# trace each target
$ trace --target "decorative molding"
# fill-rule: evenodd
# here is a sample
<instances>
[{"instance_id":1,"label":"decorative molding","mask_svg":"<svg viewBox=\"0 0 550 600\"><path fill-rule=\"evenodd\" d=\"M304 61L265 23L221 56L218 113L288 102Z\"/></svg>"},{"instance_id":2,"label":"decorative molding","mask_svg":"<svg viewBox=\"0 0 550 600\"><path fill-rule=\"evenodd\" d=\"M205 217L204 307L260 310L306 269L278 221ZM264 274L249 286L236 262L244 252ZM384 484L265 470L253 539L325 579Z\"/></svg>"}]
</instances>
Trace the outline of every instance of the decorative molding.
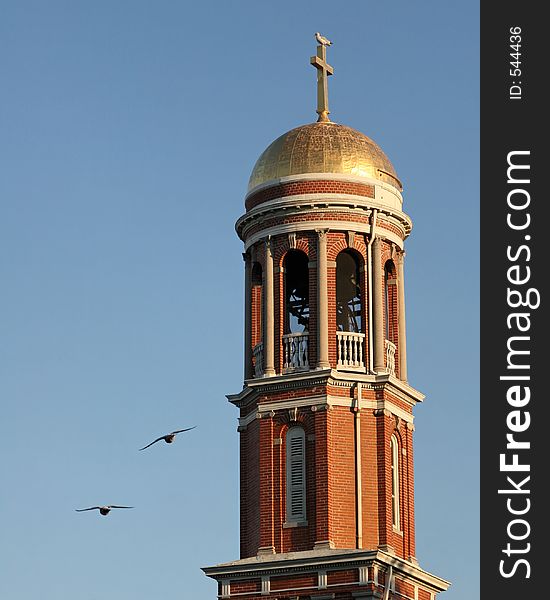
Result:
<instances>
[{"instance_id":1,"label":"decorative molding","mask_svg":"<svg viewBox=\"0 0 550 600\"><path fill-rule=\"evenodd\" d=\"M297 245L297 237L296 232L289 232L288 237L289 247L292 249L296 249Z\"/></svg>"},{"instance_id":2,"label":"decorative molding","mask_svg":"<svg viewBox=\"0 0 550 600\"><path fill-rule=\"evenodd\" d=\"M354 248L355 242L355 232L353 231L347 231L346 233L347 239L347 243L349 248Z\"/></svg>"},{"instance_id":3,"label":"decorative molding","mask_svg":"<svg viewBox=\"0 0 550 600\"><path fill-rule=\"evenodd\" d=\"M230 580L228 579L224 579L219 582L221 587L221 592L220 597L223 598L229 598L231 594L230 589Z\"/></svg>"},{"instance_id":4,"label":"decorative molding","mask_svg":"<svg viewBox=\"0 0 550 600\"><path fill-rule=\"evenodd\" d=\"M326 239L327 233L328 235L329 228L325 227L326 223L322 223L322 224L318 226L313 228L316 233L317 233L319 240L322 240Z\"/></svg>"},{"instance_id":5,"label":"decorative molding","mask_svg":"<svg viewBox=\"0 0 550 600\"><path fill-rule=\"evenodd\" d=\"M228 400L239 408L243 409L257 404L260 397L265 397L269 394L326 385L348 389L354 386L357 382L361 382L365 390L371 390L382 391L387 389L391 394L412 408L425 398L424 394L414 389L406 382L400 380L392 375L386 374L377 375L340 371L332 369L312 370L277 375L267 378L253 378L245 381L245 386L240 393L227 395ZM402 410L403 414L397 412L405 421L410 420L405 415L410 414Z\"/></svg>"},{"instance_id":6,"label":"decorative molding","mask_svg":"<svg viewBox=\"0 0 550 600\"><path fill-rule=\"evenodd\" d=\"M339 570L356 569L363 567L372 567L374 576L372 582L376 586L380 585L378 579L378 570L386 571L391 565L395 576L428 590L432 593L447 590L449 582L425 571L412 561L408 561L380 550L344 550L328 549L324 541L325 546L316 550L278 554L272 554L272 547L261 549L265 551L258 557L244 559L201 569L209 576L220 582L231 580L239 580L269 576L291 575ZM358 585L359 582L350 582L350 585Z\"/></svg>"},{"instance_id":7,"label":"decorative molding","mask_svg":"<svg viewBox=\"0 0 550 600\"><path fill-rule=\"evenodd\" d=\"M356 221L332 220L317 220L283 223L263 229L246 238L245 243L245 250L246 250L267 236L286 235L291 232L314 231L318 232L323 227L328 228L332 231L345 232L353 228L356 232L371 233L371 227L370 223L361 223ZM399 248L403 248L403 239L390 230L376 226L375 231L376 237L394 242Z\"/></svg>"},{"instance_id":8,"label":"decorative molding","mask_svg":"<svg viewBox=\"0 0 550 600\"><path fill-rule=\"evenodd\" d=\"M309 407L312 412L332 409L337 406L353 409L357 404L360 410L371 408L376 416L392 416L397 420L405 422L407 427L413 424L414 416L387 399L373 400L363 399L358 403L356 399L327 394L318 396L300 397L263 403L257 406L257 410L251 412L238 420L238 428L245 428L256 419L271 418L282 412L287 412L290 421L303 421L298 416L298 409Z\"/></svg>"}]
</instances>

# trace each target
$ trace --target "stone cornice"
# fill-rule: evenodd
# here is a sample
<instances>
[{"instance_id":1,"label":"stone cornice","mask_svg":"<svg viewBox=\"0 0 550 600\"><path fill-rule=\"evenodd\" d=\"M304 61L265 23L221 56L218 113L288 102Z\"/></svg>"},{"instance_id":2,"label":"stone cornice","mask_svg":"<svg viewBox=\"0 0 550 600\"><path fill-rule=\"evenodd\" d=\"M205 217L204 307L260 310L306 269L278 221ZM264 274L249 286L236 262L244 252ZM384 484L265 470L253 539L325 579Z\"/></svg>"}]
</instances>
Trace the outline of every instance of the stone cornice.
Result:
<instances>
[{"instance_id":1,"label":"stone cornice","mask_svg":"<svg viewBox=\"0 0 550 600\"><path fill-rule=\"evenodd\" d=\"M445 591L449 586L449 582L425 571L415 564L380 550L314 550L310 551L267 555L239 560L210 567L201 568L206 575L218 580L226 578L237 579L251 578L263 576L276 576L325 570L334 570L351 569L372 565L385 570L390 566L394 569L394 574L401 577L405 576L435 592Z\"/></svg>"},{"instance_id":2,"label":"stone cornice","mask_svg":"<svg viewBox=\"0 0 550 600\"><path fill-rule=\"evenodd\" d=\"M326 409L327 410L333 407L339 406L351 409L356 407L356 399L326 394L324 395L298 397L292 399L259 403L256 410L252 410L245 416L238 419L239 432L243 430L252 422L257 419L270 417L276 415L278 411L288 411L292 409L296 409L305 408L313 411ZM413 415L397 405L385 398L373 400L362 399L359 404L359 408L362 410L370 409L380 414L391 414L399 418L412 426L414 419Z\"/></svg>"},{"instance_id":3,"label":"stone cornice","mask_svg":"<svg viewBox=\"0 0 550 600\"><path fill-rule=\"evenodd\" d=\"M412 408L426 397L406 383L389 374L373 375L345 372L332 369L325 370L315 370L246 380L244 388L240 393L226 396L229 401L241 409L256 403L260 395L292 390L297 390L318 385L323 386L327 385L351 388L358 382L362 383L363 389L386 390ZM318 404L316 400L319 396L304 397L288 401L293 402L300 400L304 406ZM339 396L330 396L332 400ZM382 405L372 408L384 408ZM349 400L343 397L343 401L347 402ZM327 394L321 396L327 399Z\"/></svg>"},{"instance_id":4,"label":"stone cornice","mask_svg":"<svg viewBox=\"0 0 550 600\"><path fill-rule=\"evenodd\" d=\"M410 233L412 229L412 222L409 216L401 211L388 207L374 199L357 196L344 196L340 194L324 194L316 193L275 199L247 212L238 219L235 226L236 232L248 247L257 241L258 234L249 237L247 233L250 227L257 223L261 223L266 217L272 218L276 216L287 217L294 214L315 213L331 213L335 212L364 215L370 216L372 209L377 209L384 218L395 225L402 233L402 239L382 227L376 228L376 232L383 237L391 236L393 241L402 249L403 241ZM344 226L344 221L336 220L331 221L324 220L315 226L311 225L312 221L305 221L293 224L292 231L299 231L325 227L334 230L352 230L370 234L370 224L351 220ZM268 235L267 230L260 237Z\"/></svg>"}]
</instances>

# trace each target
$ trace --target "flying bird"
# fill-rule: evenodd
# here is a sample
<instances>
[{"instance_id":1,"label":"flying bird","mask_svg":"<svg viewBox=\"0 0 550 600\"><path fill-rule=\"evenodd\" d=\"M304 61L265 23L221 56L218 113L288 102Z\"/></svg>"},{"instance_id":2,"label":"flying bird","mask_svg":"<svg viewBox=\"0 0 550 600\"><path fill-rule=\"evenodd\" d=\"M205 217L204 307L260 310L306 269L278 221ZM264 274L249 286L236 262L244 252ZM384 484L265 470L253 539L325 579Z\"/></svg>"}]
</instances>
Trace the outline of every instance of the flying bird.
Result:
<instances>
[{"instance_id":1,"label":"flying bird","mask_svg":"<svg viewBox=\"0 0 550 600\"><path fill-rule=\"evenodd\" d=\"M108 515L111 510L117 508L124 509L128 509L135 508L130 506L112 505L108 505L106 506L96 506L83 509L76 509L75 508L76 512L81 512L93 510L99 510L100 514L104 516Z\"/></svg>"},{"instance_id":2,"label":"flying bird","mask_svg":"<svg viewBox=\"0 0 550 600\"><path fill-rule=\"evenodd\" d=\"M322 45L325 46L331 46L332 42L318 32L316 32L315 35L316 40Z\"/></svg>"},{"instance_id":3,"label":"flying bird","mask_svg":"<svg viewBox=\"0 0 550 600\"><path fill-rule=\"evenodd\" d=\"M195 428L195 426L188 428L174 431L165 435L159 437L149 444L139 449L140 451L145 449L162 440L169 444L174 442L176 435L183 432L188 431Z\"/></svg>"}]
</instances>

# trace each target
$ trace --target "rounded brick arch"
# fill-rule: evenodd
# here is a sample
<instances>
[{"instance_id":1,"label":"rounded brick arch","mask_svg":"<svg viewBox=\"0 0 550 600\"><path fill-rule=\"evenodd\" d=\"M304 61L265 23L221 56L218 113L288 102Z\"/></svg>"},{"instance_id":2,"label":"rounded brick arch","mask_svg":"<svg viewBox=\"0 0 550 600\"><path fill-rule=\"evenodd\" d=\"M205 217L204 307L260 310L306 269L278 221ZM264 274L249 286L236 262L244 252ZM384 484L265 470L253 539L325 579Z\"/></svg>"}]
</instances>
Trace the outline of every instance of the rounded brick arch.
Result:
<instances>
[{"instance_id":1,"label":"rounded brick arch","mask_svg":"<svg viewBox=\"0 0 550 600\"><path fill-rule=\"evenodd\" d=\"M295 424L302 427L307 434L310 422L309 415L306 408L298 408L295 418L290 415L291 409L279 412L278 412L276 417L279 428L279 433L281 436L284 434Z\"/></svg>"},{"instance_id":2,"label":"rounded brick arch","mask_svg":"<svg viewBox=\"0 0 550 600\"><path fill-rule=\"evenodd\" d=\"M390 432L390 440L391 436L395 436L398 444L399 449L403 448L404 441L403 438L403 434L401 430L403 426L403 420L394 417L393 422L393 427Z\"/></svg>"},{"instance_id":3,"label":"rounded brick arch","mask_svg":"<svg viewBox=\"0 0 550 600\"><path fill-rule=\"evenodd\" d=\"M347 250L354 254L359 259L360 268L364 268L366 261L366 246L362 234L356 233L354 238L354 242L351 247L348 243L348 234L344 232L333 232L329 237L329 241L327 251L327 259L330 261L335 261L340 253ZM338 235L338 238L334 239L334 235Z\"/></svg>"},{"instance_id":4,"label":"rounded brick arch","mask_svg":"<svg viewBox=\"0 0 550 600\"><path fill-rule=\"evenodd\" d=\"M274 263L277 267L282 268L286 257L290 252L302 252L307 258L309 262L311 259L308 252L309 248L307 243L303 243L303 240L297 240L296 246L297 247L293 248L288 244L288 240L284 245L278 246L274 258Z\"/></svg>"}]
</instances>

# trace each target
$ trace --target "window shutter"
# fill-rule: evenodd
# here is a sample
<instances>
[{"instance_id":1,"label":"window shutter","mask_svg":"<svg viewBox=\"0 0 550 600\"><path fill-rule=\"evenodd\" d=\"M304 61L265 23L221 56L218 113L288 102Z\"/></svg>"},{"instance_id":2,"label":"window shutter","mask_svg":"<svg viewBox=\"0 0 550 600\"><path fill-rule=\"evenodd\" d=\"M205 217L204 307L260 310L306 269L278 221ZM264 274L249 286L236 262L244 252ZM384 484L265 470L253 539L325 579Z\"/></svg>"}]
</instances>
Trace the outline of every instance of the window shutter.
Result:
<instances>
[{"instance_id":1,"label":"window shutter","mask_svg":"<svg viewBox=\"0 0 550 600\"><path fill-rule=\"evenodd\" d=\"M306 516L305 497L306 493L305 470L305 434L303 429L298 427L292 427L287 434L287 445L286 449L287 455L287 520L291 522L305 521Z\"/></svg>"}]
</instances>

